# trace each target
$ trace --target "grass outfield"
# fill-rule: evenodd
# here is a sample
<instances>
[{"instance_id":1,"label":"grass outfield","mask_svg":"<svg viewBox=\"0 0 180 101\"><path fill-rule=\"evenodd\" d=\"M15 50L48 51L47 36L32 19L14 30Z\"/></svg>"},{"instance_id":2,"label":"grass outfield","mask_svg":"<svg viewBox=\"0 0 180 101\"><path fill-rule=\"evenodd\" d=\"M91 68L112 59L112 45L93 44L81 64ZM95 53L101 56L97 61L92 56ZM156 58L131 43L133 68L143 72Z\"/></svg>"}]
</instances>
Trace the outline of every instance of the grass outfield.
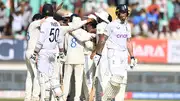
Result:
<instances>
[{"instance_id":1,"label":"grass outfield","mask_svg":"<svg viewBox=\"0 0 180 101\"><path fill-rule=\"evenodd\" d=\"M124 100L127 101L180 101L180 100ZM0 99L0 101L23 101L23 99Z\"/></svg>"}]
</instances>

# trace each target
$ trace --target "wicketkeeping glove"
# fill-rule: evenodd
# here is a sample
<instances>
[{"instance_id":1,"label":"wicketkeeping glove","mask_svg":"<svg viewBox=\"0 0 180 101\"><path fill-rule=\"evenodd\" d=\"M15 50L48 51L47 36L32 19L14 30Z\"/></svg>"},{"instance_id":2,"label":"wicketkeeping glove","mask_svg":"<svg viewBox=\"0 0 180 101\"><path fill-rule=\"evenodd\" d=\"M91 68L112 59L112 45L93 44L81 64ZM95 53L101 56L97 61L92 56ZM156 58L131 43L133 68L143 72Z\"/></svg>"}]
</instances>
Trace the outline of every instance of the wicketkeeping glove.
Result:
<instances>
[{"instance_id":1,"label":"wicketkeeping glove","mask_svg":"<svg viewBox=\"0 0 180 101\"><path fill-rule=\"evenodd\" d=\"M37 55L38 54L34 53L30 56L30 60L32 63L36 63L37 61L36 62L37 56Z\"/></svg>"},{"instance_id":2,"label":"wicketkeeping glove","mask_svg":"<svg viewBox=\"0 0 180 101\"><path fill-rule=\"evenodd\" d=\"M93 60L95 64L95 66L98 66L101 58L101 54L96 54L93 58Z\"/></svg>"},{"instance_id":3,"label":"wicketkeeping glove","mask_svg":"<svg viewBox=\"0 0 180 101\"><path fill-rule=\"evenodd\" d=\"M58 58L57 56L58 61L63 63L64 62L66 61L64 52L60 52Z\"/></svg>"},{"instance_id":4,"label":"wicketkeeping glove","mask_svg":"<svg viewBox=\"0 0 180 101\"><path fill-rule=\"evenodd\" d=\"M130 68L133 69L137 64L137 59L135 57L131 57L131 61Z\"/></svg>"}]
</instances>

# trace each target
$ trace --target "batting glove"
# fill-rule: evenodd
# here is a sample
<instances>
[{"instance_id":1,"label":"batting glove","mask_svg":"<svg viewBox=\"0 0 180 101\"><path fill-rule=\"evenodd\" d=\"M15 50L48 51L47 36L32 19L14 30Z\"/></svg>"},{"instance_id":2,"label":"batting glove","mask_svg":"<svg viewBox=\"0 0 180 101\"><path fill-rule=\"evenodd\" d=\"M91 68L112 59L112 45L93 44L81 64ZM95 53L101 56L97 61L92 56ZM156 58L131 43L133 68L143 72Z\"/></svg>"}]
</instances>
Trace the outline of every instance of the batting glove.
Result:
<instances>
[{"instance_id":1,"label":"batting glove","mask_svg":"<svg viewBox=\"0 0 180 101\"><path fill-rule=\"evenodd\" d=\"M135 57L131 57L131 61L130 68L133 69L137 64L137 59Z\"/></svg>"},{"instance_id":2,"label":"batting glove","mask_svg":"<svg viewBox=\"0 0 180 101\"><path fill-rule=\"evenodd\" d=\"M60 52L58 57L56 58L60 61L58 62L64 63L66 59L65 60L65 56L64 52Z\"/></svg>"},{"instance_id":3,"label":"batting glove","mask_svg":"<svg viewBox=\"0 0 180 101\"><path fill-rule=\"evenodd\" d=\"M32 63L36 63L38 61L36 61L37 59L37 55L38 54L34 53L30 56L30 60Z\"/></svg>"},{"instance_id":4,"label":"batting glove","mask_svg":"<svg viewBox=\"0 0 180 101\"><path fill-rule=\"evenodd\" d=\"M101 58L101 54L96 54L93 58L93 60L95 64L95 66L98 66Z\"/></svg>"}]
</instances>

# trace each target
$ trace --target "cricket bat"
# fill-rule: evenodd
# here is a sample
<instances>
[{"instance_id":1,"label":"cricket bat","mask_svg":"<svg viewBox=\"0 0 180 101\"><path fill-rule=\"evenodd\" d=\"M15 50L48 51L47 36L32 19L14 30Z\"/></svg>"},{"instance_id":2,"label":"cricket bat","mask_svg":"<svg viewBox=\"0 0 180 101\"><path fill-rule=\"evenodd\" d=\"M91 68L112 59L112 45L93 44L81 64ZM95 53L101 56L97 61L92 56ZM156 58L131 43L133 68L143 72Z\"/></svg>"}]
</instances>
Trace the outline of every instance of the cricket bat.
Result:
<instances>
[{"instance_id":1,"label":"cricket bat","mask_svg":"<svg viewBox=\"0 0 180 101\"><path fill-rule=\"evenodd\" d=\"M95 84L94 86L95 82L97 76L98 78L99 67L98 69L99 64L99 62L97 66L95 66L95 65L94 63L95 69L96 67L95 73L93 80L93 84L90 92L89 101L94 101L95 93Z\"/></svg>"}]
</instances>

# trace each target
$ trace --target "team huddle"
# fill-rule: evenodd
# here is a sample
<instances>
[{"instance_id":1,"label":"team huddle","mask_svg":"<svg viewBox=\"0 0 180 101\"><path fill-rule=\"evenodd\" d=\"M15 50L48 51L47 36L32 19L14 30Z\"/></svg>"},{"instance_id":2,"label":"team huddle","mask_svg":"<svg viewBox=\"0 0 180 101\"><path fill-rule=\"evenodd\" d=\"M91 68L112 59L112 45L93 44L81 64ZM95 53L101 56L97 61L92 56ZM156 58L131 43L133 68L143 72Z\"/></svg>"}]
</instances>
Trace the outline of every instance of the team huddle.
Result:
<instances>
[{"instance_id":1,"label":"team huddle","mask_svg":"<svg viewBox=\"0 0 180 101\"><path fill-rule=\"evenodd\" d=\"M131 37L131 28L127 21L128 16L130 12L129 11L127 6L123 4L117 6L116 11L117 19L112 21L112 17L107 12L103 11L99 11L94 14L91 14L84 20L76 14L71 13L61 16L58 12L62 5L60 5L56 11L53 11L53 8L51 4L45 4L42 9L42 14L35 14L30 25L29 25L27 37L28 37L28 43L26 53L27 77L26 82L25 101L114 101L124 101L125 91L126 86L127 82L127 70L129 67L132 68L137 64L137 60L135 58L133 54L133 47L130 39ZM74 96L73 100L69 100L69 94L71 97L71 91L74 91ZM128 55L130 55L131 60L130 67L128 64ZM70 79L74 76L74 81ZM85 97L82 100L82 95ZM74 87L70 86L74 84Z\"/></svg>"}]
</instances>

